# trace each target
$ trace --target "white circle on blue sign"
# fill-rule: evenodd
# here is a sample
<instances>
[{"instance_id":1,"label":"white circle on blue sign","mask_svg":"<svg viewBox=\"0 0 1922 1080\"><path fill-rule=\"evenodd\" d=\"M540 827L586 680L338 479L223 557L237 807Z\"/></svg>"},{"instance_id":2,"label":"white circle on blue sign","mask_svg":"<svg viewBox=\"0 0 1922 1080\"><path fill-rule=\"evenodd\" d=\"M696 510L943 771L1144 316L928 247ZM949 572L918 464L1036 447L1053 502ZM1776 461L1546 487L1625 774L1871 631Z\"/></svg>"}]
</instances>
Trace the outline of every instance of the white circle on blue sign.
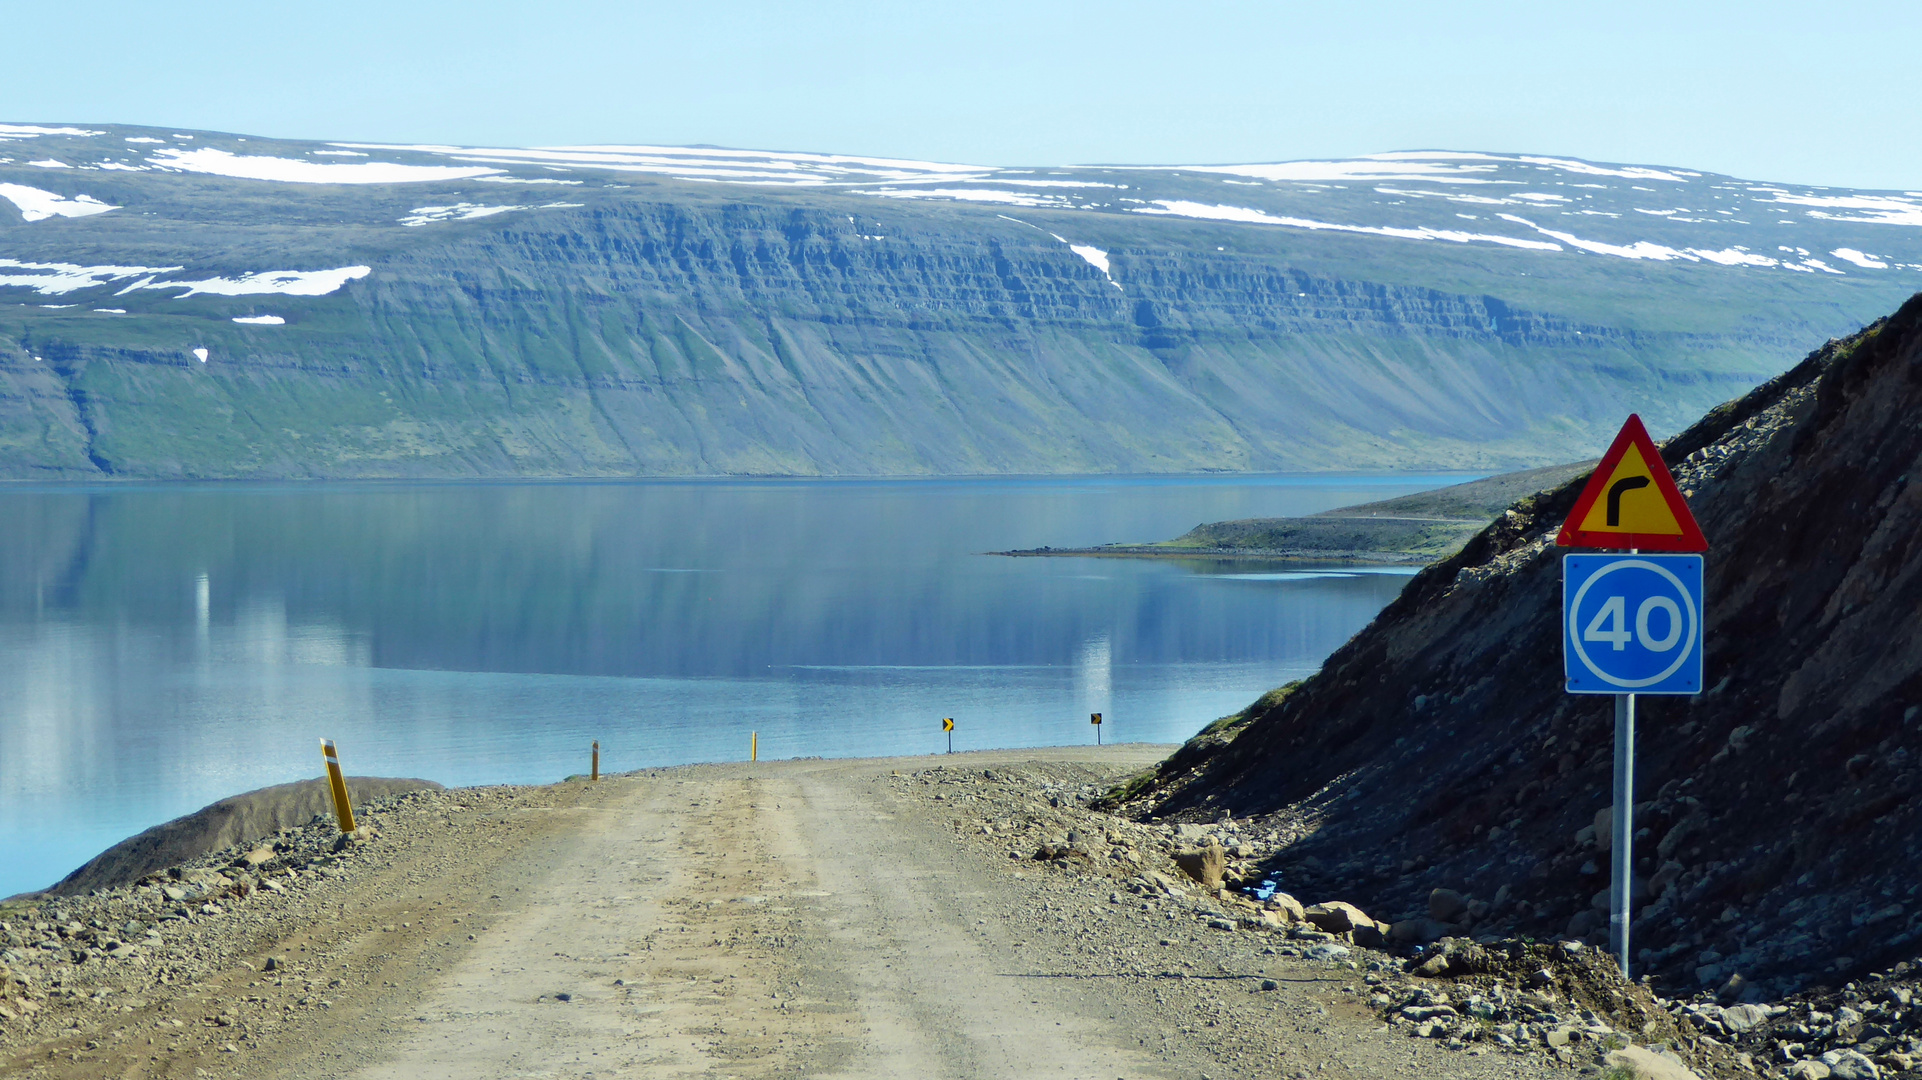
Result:
<instances>
[{"instance_id":1,"label":"white circle on blue sign","mask_svg":"<svg viewBox=\"0 0 1922 1080\"><path fill-rule=\"evenodd\" d=\"M1635 556L1571 555L1565 563L1566 583L1575 587L1565 600L1564 638L1568 654L1569 690L1580 693L1696 693L1700 689L1701 567L1700 556Z\"/></svg>"}]
</instances>

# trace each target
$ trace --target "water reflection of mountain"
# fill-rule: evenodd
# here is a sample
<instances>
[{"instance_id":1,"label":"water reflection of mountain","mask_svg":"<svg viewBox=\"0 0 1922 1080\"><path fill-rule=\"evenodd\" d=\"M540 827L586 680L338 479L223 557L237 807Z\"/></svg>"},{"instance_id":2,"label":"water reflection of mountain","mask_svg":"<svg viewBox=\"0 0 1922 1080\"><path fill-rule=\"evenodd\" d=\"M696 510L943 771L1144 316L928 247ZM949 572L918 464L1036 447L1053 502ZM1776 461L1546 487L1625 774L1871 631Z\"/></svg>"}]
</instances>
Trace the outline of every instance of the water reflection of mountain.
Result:
<instances>
[{"instance_id":1,"label":"water reflection of mountain","mask_svg":"<svg viewBox=\"0 0 1922 1080\"><path fill-rule=\"evenodd\" d=\"M1085 514L1040 498L952 486L937 499L887 486L669 484L273 489L156 489L15 496L14 525L0 542L0 615L35 620L51 610L135 627L231 627L218 660L369 663L391 667L619 675L753 675L773 665L1072 663L1091 637L1112 633L1115 653L1130 663L1255 658L1301 647L1323 633L1324 612L1345 626L1375 609L1397 585L1344 578L1293 583L1306 603L1291 612L1250 619L1246 595L1198 586L1187 574L1103 564L1093 573L1041 572L1003 560L968 558L970 539L995 529L1049 534ZM177 647L191 654L197 643L183 634Z\"/></svg>"}]
</instances>

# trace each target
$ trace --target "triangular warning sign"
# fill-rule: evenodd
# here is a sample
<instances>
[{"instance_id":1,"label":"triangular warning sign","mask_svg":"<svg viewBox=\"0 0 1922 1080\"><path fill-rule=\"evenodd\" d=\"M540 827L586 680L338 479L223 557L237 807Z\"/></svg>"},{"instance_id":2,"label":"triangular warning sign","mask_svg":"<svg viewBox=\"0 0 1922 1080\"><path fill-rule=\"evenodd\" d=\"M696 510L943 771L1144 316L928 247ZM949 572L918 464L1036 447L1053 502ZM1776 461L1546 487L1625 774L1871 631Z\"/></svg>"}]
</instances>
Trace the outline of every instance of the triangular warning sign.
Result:
<instances>
[{"instance_id":1,"label":"triangular warning sign","mask_svg":"<svg viewBox=\"0 0 1922 1080\"><path fill-rule=\"evenodd\" d=\"M1661 551L1701 552L1709 546L1639 416L1631 415L1595 470L1556 539L1557 545Z\"/></svg>"}]
</instances>

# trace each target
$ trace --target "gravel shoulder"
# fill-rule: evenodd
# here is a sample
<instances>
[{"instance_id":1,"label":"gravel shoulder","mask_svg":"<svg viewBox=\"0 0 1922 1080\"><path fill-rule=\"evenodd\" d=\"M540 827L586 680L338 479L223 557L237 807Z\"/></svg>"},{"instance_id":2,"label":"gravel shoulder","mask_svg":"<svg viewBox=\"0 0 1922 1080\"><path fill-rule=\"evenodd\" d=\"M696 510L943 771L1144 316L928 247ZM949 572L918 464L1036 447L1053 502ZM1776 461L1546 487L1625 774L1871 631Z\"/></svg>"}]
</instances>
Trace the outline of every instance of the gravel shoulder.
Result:
<instances>
[{"instance_id":1,"label":"gravel shoulder","mask_svg":"<svg viewBox=\"0 0 1922 1080\"><path fill-rule=\"evenodd\" d=\"M1574 1055L1479 1044L1456 1051L1388 1024L1367 996L1399 963L1359 948L1307 956L1272 926L1236 917L1237 905L1183 885L1148 896L1132 888L1160 855L1137 826L1087 810L1089 797L1164 755L1168 747L1125 745L894 759L696 766L545 786L414 793L364 808L378 834L336 853L324 824L287 831L249 868L234 850L137 887L0 912L12 957L0 979L0 1075L44 1077L740 1076L745 1077L1536 1077L1565 1074ZM1061 858L1035 859L1041 845L1064 848Z\"/></svg>"}]
</instances>

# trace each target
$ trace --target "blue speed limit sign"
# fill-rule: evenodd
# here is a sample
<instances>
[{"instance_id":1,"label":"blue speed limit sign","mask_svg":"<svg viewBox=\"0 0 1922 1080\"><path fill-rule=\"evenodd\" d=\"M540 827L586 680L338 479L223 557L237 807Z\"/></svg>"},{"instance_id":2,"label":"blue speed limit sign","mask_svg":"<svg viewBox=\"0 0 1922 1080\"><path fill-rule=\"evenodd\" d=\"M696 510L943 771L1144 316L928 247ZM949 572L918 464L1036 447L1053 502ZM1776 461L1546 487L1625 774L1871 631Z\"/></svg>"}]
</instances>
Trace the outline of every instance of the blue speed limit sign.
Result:
<instances>
[{"instance_id":1,"label":"blue speed limit sign","mask_svg":"<svg viewBox=\"0 0 1922 1080\"><path fill-rule=\"evenodd\" d=\"M1700 555L1570 554L1564 560L1564 657L1568 692L1587 694L1695 694L1702 691L1702 626L1703 563Z\"/></svg>"}]
</instances>

